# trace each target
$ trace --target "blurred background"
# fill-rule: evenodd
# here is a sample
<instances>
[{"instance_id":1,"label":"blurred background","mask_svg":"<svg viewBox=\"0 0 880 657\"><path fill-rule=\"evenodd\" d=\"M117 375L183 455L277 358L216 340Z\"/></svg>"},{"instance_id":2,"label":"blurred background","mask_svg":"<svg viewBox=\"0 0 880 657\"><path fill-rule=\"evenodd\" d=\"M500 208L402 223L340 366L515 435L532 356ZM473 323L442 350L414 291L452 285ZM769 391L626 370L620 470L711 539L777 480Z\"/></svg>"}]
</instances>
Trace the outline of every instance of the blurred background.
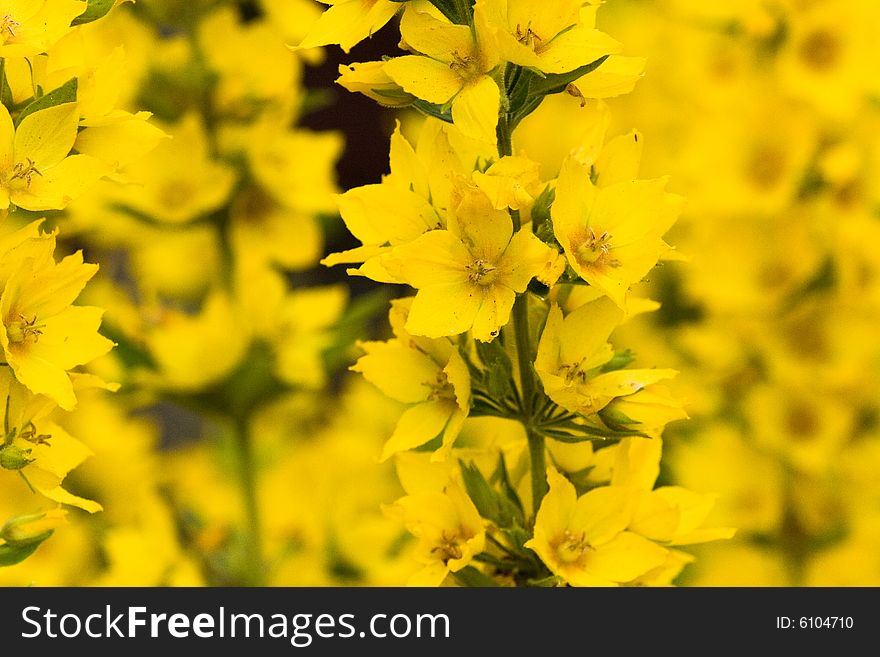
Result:
<instances>
[{"instance_id":1,"label":"blurred background","mask_svg":"<svg viewBox=\"0 0 880 657\"><path fill-rule=\"evenodd\" d=\"M376 460L399 415L399 407L347 370L358 354L355 340L383 335L388 299L399 292L318 264L321 256L357 245L337 216L332 194L377 180L388 171L388 139L397 118L410 135L420 121L414 114L384 108L335 84L339 65L394 54L399 36L393 22L346 54L339 47L292 52L325 6L310 0L138 0L81 29L76 45L96 67L118 57L123 62L115 79L121 108L153 112L152 122L173 137L62 211L48 214L70 251L80 248L102 268L80 301L106 308L102 332L119 345L91 369L122 386L119 392L82 395L77 411L58 420L93 453L67 477L68 488L104 505L99 514L71 510L67 523L26 562L0 570L5 585L401 585L415 569L405 531L380 508L401 495L392 465ZM554 179L563 156L589 127L600 101L610 108L609 138L637 128L646 140L641 177L670 176L669 188L689 199L685 214L667 238L687 259L655 268L641 290L663 305L621 327L614 339L636 351L638 362L674 367L690 419L669 425L661 480L718 495L710 524L738 527L735 538L690 549L697 557L675 583L687 586L877 586L880 582L880 438L878 434L878 303L880 295L879 51L872 40L880 9L874 0L741 0L716 4L690 0L610 0L599 10L598 27L623 43L625 55L647 57L644 77L630 94L586 104L564 93L549 98L514 134L514 148L541 162L544 180ZM0 517L37 505L19 478L0 477ZM474 419L464 433L487 430Z\"/></svg>"}]
</instances>

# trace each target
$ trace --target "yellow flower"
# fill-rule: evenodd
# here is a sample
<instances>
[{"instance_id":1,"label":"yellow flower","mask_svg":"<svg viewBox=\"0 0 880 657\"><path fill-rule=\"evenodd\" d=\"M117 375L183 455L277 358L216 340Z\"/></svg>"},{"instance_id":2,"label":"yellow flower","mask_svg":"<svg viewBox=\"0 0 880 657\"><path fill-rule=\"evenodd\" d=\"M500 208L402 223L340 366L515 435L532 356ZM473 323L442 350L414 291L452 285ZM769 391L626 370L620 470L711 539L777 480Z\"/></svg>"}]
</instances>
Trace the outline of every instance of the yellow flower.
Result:
<instances>
[{"instance_id":1,"label":"yellow flower","mask_svg":"<svg viewBox=\"0 0 880 657\"><path fill-rule=\"evenodd\" d=\"M33 56L47 51L50 46L71 30L70 23L86 9L88 3L78 0L1 0L0 5L0 57L5 58Z\"/></svg>"},{"instance_id":2,"label":"yellow flower","mask_svg":"<svg viewBox=\"0 0 880 657\"><path fill-rule=\"evenodd\" d=\"M273 310L276 316L274 325L271 329L270 339L277 352L277 374L281 380L291 385L300 385L316 388L321 386L327 381L322 353L332 344L333 336L332 328L343 312L348 298L348 291L342 285L331 285L297 290L287 293Z\"/></svg>"},{"instance_id":3,"label":"yellow flower","mask_svg":"<svg viewBox=\"0 0 880 657\"><path fill-rule=\"evenodd\" d=\"M517 294L525 291L529 281L543 269L552 256L553 250L537 238L528 227L514 233L510 215L502 210L496 210L486 195L476 189L466 189L458 206L448 216L448 229L430 231L412 242L396 247L381 262L396 278L418 289L407 323L407 330L413 334L434 337L450 336L471 329L476 340L491 342L507 322Z\"/></svg>"},{"instance_id":4,"label":"yellow flower","mask_svg":"<svg viewBox=\"0 0 880 657\"><path fill-rule=\"evenodd\" d=\"M279 108L290 109L299 98L301 87L301 65L296 56L286 47L280 34L265 20L261 18L242 23L235 6L220 6L201 18L196 32L200 54L207 66L217 77L213 87L213 100L217 110L230 114L247 116L267 102Z\"/></svg>"},{"instance_id":5,"label":"yellow flower","mask_svg":"<svg viewBox=\"0 0 880 657\"><path fill-rule=\"evenodd\" d=\"M127 168L126 174L135 184L114 190L111 195L121 204L162 223L182 224L213 211L225 203L235 182L236 174L232 168L212 159L206 132L199 115L190 112L176 124L162 127L173 137L162 143L151 152Z\"/></svg>"},{"instance_id":6,"label":"yellow flower","mask_svg":"<svg viewBox=\"0 0 880 657\"><path fill-rule=\"evenodd\" d=\"M649 439L634 437L623 439L615 449L616 456L611 482L612 486L630 487L637 502L637 509L628 527L632 531L652 540L667 545L684 545L730 538L734 535L735 530L727 527L707 528L702 526L715 504L718 495L697 493L678 486L665 486L653 489L660 470L662 443L660 438Z\"/></svg>"},{"instance_id":7,"label":"yellow flower","mask_svg":"<svg viewBox=\"0 0 880 657\"><path fill-rule=\"evenodd\" d=\"M46 417L55 409L54 400L42 395L35 395L15 379L10 368L0 368L0 414L5 435L0 454L0 461L6 461L3 457L10 450L17 452L22 461L14 467L5 462L3 468L19 470L30 488L55 502L75 506L94 513L101 510L101 504L75 495L64 489L62 484L66 476L92 454L91 450ZM92 385L91 381L85 380L84 385Z\"/></svg>"},{"instance_id":8,"label":"yellow flower","mask_svg":"<svg viewBox=\"0 0 880 657\"><path fill-rule=\"evenodd\" d=\"M615 301L620 308L625 308L625 296L630 286L643 278L670 247L663 241L662 236L673 224L681 210L682 198L664 191L667 179L625 181L599 188L590 180L590 169L572 157L564 162L557 182L556 195L551 211L555 236L563 247L571 267L579 276Z\"/></svg>"},{"instance_id":9,"label":"yellow flower","mask_svg":"<svg viewBox=\"0 0 880 657\"><path fill-rule=\"evenodd\" d=\"M379 61L361 62L363 63L340 64L338 69L339 77L336 82L349 91L361 93L385 107L404 107L410 105L416 98L403 90L401 86L394 82L384 70L384 62Z\"/></svg>"},{"instance_id":10,"label":"yellow flower","mask_svg":"<svg viewBox=\"0 0 880 657\"><path fill-rule=\"evenodd\" d=\"M153 316L152 324L145 329L144 341L158 367L159 373L142 373L141 383L173 391L187 391L198 390L222 379L231 372L244 356L250 341L244 320L237 312L227 294L218 290L208 292L198 313L191 314L172 308L160 309L148 314Z\"/></svg>"},{"instance_id":11,"label":"yellow flower","mask_svg":"<svg viewBox=\"0 0 880 657\"><path fill-rule=\"evenodd\" d=\"M453 191L461 179L470 176L474 162L486 161L495 154L495 148L478 148L475 152L461 144L452 145L456 137L462 141L454 126L429 117L424 123L414 148L401 133L400 126L396 126L390 140L389 173L383 176L381 183L354 188L336 197L339 211L350 232L362 242L362 246L329 255L320 262L327 266L346 263L364 263L357 269L348 269L349 274L364 276L380 282L399 283L382 265L381 259L391 246L410 242L429 230L445 228L447 211L457 193ZM491 185L497 177L492 176Z\"/></svg>"},{"instance_id":12,"label":"yellow flower","mask_svg":"<svg viewBox=\"0 0 880 657\"><path fill-rule=\"evenodd\" d=\"M621 45L609 36L594 28L595 7L584 11L582 20L582 0L552 0L548 2L535 2L531 0L479 0L475 7L475 14L485 17L486 24L493 28L502 59L547 73L559 73L568 72L595 61L604 56L621 51Z\"/></svg>"},{"instance_id":13,"label":"yellow flower","mask_svg":"<svg viewBox=\"0 0 880 657\"><path fill-rule=\"evenodd\" d=\"M636 534L626 530L636 509L636 500L626 487L609 486L596 488L578 498L574 486L553 468L549 468L547 474L550 487L536 516L534 535L525 545L534 550L552 572L573 586L615 586L635 579L659 566L666 560L667 550Z\"/></svg>"},{"instance_id":14,"label":"yellow flower","mask_svg":"<svg viewBox=\"0 0 880 657\"><path fill-rule=\"evenodd\" d=\"M624 429L635 430L650 436L659 438L668 422L688 418L681 400L677 399L667 387L659 384L650 384L632 394L614 398L601 412L602 419L607 425Z\"/></svg>"},{"instance_id":15,"label":"yellow flower","mask_svg":"<svg viewBox=\"0 0 880 657\"><path fill-rule=\"evenodd\" d=\"M451 104L451 113L454 124L467 136L495 144L497 123L500 106L500 91L494 79L488 73L498 65L497 50L486 41L487 33L478 22L474 32L469 26L453 24L408 6L401 21L400 29L403 41L409 50L420 54L393 58L384 64L384 72L406 91L423 100L440 105Z\"/></svg>"},{"instance_id":16,"label":"yellow flower","mask_svg":"<svg viewBox=\"0 0 880 657\"><path fill-rule=\"evenodd\" d=\"M355 45L371 35L386 24L400 9L402 3L388 0L321 0L330 6L311 27L307 35L296 48L311 48L324 45L337 44L347 53Z\"/></svg>"},{"instance_id":17,"label":"yellow flower","mask_svg":"<svg viewBox=\"0 0 880 657\"><path fill-rule=\"evenodd\" d=\"M333 194L337 192L335 177L335 164L343 148L343 139L339 133L327 131L319 132L301 129L289 129L285 123L268 113L264 118L248 127L245 134L244 152L251 172L256 180L268 194L284 207L301 212L324 213L334 212Z\"/></svg>"},{"instance_id":18,"label":"yellow flower","mask_svg":"<svg viewBox=\"0 0 880 657\"><path fill-rule=\"evenodd\" d=\"M390 398L409 405L398 422L394 432L383 448L381 459L385 460L396 452L414 448L442 435L441 447L434 453L433 460L441 460L447 457L470 409L470 376L467 366L452 342L446 338L432 340L410 336L403 327L410 303L408 299L395 301L391 312L397 338L383 342L363 342L359 344L366 353L350 369L360 373Z\"/></svg>"},{"instance_id":19,"label":"yellow flower","mask_svg":"<svg viewBox=\"0 0 880 657\"><path fill-rule=\"evenodd\" d=\"M380 258L392 246L410 242L429 230L445 227L445 222L432 204L431 190L424 179L426 166L417 157L412 147L402 135L398 123L391 138L390 173L379 183L353 188L336 197L339 212L352 235L362 242L363 246L343 252L331 254L321 261L326 266L352 262L365 262L359 269L348 271L382 282L399 282L382 267Z\"/></svg>"},{"instance_id":20,"label":"yellow flower","mask_svg":"<svg viewBox=\"0 0 880 657\"><path fill-rule=\"evenodd\" d=\"M26 240L4 255L4 266L14 263L4 283L0 297L0 319L3 323L0 339L6 361L18 380L34 392L46 395L68 411L76 404L73 386L67 371L105 354L113 347L113 343L97 333L103 312L100 308L71 305L88 281L97 272L97 265L83 263L80 250L56 263L53 257L55 242L54 234Z\"/></svg>"},{"instance_id":21,"label":"yellow flower","mask_svg":"<svg viewBox=\"0 0 880 657\"><path fill-rule=\"evenodd\" d=\"M77 103L65 103L28 114L16 129L5 106L0 106L0 210L8 208L11 203L28 210L61 209L99 178L109 172L109 167L97 159L85 154L69 155L77 135L79 115Z\"/></svg>"},{"instance_id":22,"label":"yellow flower","mask_svg":"<svg viewBox=\"0 0 880 657\"><path fill-rule=\"evenodd\" d=\"M623 312L605 297L581 306L563 319L562 311L556 304L552 305L539 343L535 366L547 395L559 405L573 412L587 415L598 412L616 398L631 395L660 380L673 377L677 372L669 369L625 369L603 372L602 368L614 355L613 347L606 340L623 318Z\"/></svg>"},{"instance_id":23,"label":"yellow flower","mask_svg":"<svg viewBox=\"0 0 880 657\"><path fill-rule=\"evenodd\" d=\"M417 558L424 567L411 577L408 584L412 586L439 586L450 572L457 572L471 563L473 557L483 551L485 540L484 522L473 503L458 482L452 480L440 491L422 491L403 497L387 508L387 513L401 518L410 532L418 539Z\"/></svg>"}]
</instances>

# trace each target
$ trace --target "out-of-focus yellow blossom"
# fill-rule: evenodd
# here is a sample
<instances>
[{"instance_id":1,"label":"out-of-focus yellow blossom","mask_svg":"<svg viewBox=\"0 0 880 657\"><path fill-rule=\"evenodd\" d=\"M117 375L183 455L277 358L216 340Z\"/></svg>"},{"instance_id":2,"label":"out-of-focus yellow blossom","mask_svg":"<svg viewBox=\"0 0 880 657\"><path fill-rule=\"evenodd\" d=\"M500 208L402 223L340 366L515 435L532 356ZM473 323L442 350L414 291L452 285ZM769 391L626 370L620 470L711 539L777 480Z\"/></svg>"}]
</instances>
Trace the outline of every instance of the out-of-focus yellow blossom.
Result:
<instances>
[{"instance_id":1,"label":"out-of-focus yellow blossom","mask_svg":"<svg viewBox=\"0 0 880 657\"><path fill-rule=\"evenodd\" d=\"M557 182L555 200L551 209L554 233L564 249L571 268L587 282L601 290L623 309L628 288L644 276L670 248L662 238L681 212L682 198L664 191L667 179L625 181L605 187L597 187L591 182L589 169L571 157L564 163Z\"/></svg>"},{"instance_id":2,"label":"out-of-focus yellow blossom","mask_svg":"<svg viewBox=\"0 0 880 657\"><path fill-rule=\"evenodd\" d=\"M152 498L139 500L137 517L128 524L110 528L104 541L108 569L95 579L94 586L199 586L205 582L196 563L184 553L178 541L174 519L169 513L161 497L157 493Z\"/></svg>"},{"instance_id":3,"label":"out-of-focus yellow blossom","mask_svg":"<svg viewBox=\"0 0 880 657\"><path fill-rule=\"evenodd\" d=\"M222 6L201 19L197 32L198 47L207 65L219 78L214 88L214 101L218 111L236 116L248 116L257 108L264 108L267 103L276 103L279 107L290 109L299 95L301 68L295 55L289 51L272 25L262 18L244 23L240 23L236 7Z\"/></svg>"},{"instance_id":4,"label":"out-of-focus yellow blossom","mask_svg":"<svg viewBox=\"0 0 880 657\"><path fill-rule=\"evenodd\" d=\"M207 295L198 311L194 315L175 308L156 308L152 317L147 315L150 322L144 329L144 341L158 367L158 372L141 372L141 379L145 384L175 391L196 390L219 380L232 371L244 355L249 343L249 335L243 330L247 325L243 318L239 317L232 301L227 294L219 290L214 290Z\"/></svg>"},{"instance_id":5,"label":"out-of-focus yellow blossom","mask_svg":"<svg viewBox=\"0 0 880 657\"><path fill-rule=\"evenodd\" d=\"M391 321L397 335L394 339L383 342L363 342L358 345L366 352L352 367L391 398L410 405L401 417L394 432L383 448L381 459L385 460L396 452L414 448L442 435L441 447L433 455L439 460L448 456L470 408L470 376L466 365L452 341L446 338L430 340L409 335L401 325L406 323L411 305L410 299L395 301L391 313L399 318Z\"/></svg>"},{"instance_id":6,"label":"out-of-focus yellow blossom","mask_svg":"<svg viewBox=\"0 0 880 657\"><path fill-rule=\"evenodd\" d=\"M417 54L393 58L385 63L383 71L406 91L427 102L450 106L453 122L464 134L472 138L494 143L500 103L500 91L495 81L489 74L499 63L499 54L491 40L491 31L477 18L475 32L470 26L452 24L447 20L413 8L411 3L406 6L401 23L402 40L406 47Z\"/></svg>"},{"instance_id":7,"label":"out-of-focus yellow blossom","mask_svg":"<svg viewBox=\"0 0 880 657\"><path fill-rule=\"evenodd\" d=\"M717 495L716 504L709 518L720 525L737 527L740 532L764 533L771 531L780 523L784 509L784 475L776 466L772 458L757 451L745 444L733 428L718 425L704 428L699 439L676 445L673 463L675 480L684 487Z\"/></svg>"},{"instance_id":8,"label":"out-of-focus yellow blossom","mask_svg":"<svg viewBox=\"0 0 880 657\"><path fill-rule=\"evenodd\" d=\"M63 103L59 105L28 114L16 128L6 107L0 105L0 209L7 209L11 203L28 210L61 209L83 192L99 178L110 171L100 160L87 155L70 153L76 139L79 116L78 103Z\"/></svg>"},{"instance_id":9,"label":"out-of-focus yellow blossom","mask_svg":"<svg viewBox=\"0 0 880 657\"><path fill-rule=\"evenodd\" d=\"M173 138L164 141L149 154L126 168L126 176L133 184L118 188L112 194L117 202L157 222L172 224L186 223L218 209L228 198L236 179L235 171L230 167L212 158L205 128L199 115L191 112L175 124L161 127Z\"/></svg>"},{"instance_id":10,"label":"out-of-focus yellow blossom","mask_svg":"<svg viewBox=\"0 0 880 657\"><path fill-rule=\"evenodd\" d=\"M326 383L326 373L321 357L322 353L332 342L332 327L341 315L348 297L348 292L340 285L296 290L287 295L276 310L275 325L272 335L272 342L277 351L277 373L282 380L290 384L317 387Z\"/></svg>"},{"instance_id":11,"label":"out-of-focus yellow blossom","mask_svg":"<svg viewBox=\"0 0 880 657\"><path fill-rule=\"evenodd\" d=\"M155 225L146 225L136 222L119 222L129 228L122 244L129 249L130 265L146 298L167 295L180 300L198 299L213 283L222 267L220 238L213 226L197 223L169 231Z\"/></svg>"},{"instance_id":12,"label":"out-of-focus yellow blossom","mask_svg":"<svg viewBox=\"0 0 880 657\"><path fill-rule=\"evenodd\" d=\"M315 217L308 213L290 209L277 203L260 187L252 186L240 191L230 209L231 216L230 237L239 258L264 264L276 264L288 270L306 269L313 266L321 253L324 241L322 231Z\"/></svg>"},{"instance_id":13,"label":"out-of-focus yellow blossom","mask_svg":"<svg viewBox=\"0 0 880 657\"><path fill-rule=\"evenodd\" d=\"M666 558L666 550L637 534L626 530L637 507L637 500L627 487L611 486L596 488L578 497L573 484L551 467L547 473L551 489L543 500L535 521L534 538L525 544L535 551L554 574L573 586L613 586L633 580L662 564Z\"/></svg>"},{"instance_id":14,"label":"out-of-focus yellow blossom","mask_svg":"<svg viewBox=\"0 0 880 657\"><path fill-rule=\"evenodd\" d=\"M86 10L87 3L79 0L4 0L0 6L0 57L7 58L32 56L44 52L71 29L71 22Z\"/></svg>"},{"instance_id":15,"label":"out-of-focus yellow blossom","mask_svg":"<svg viewBox=\"0 0 880 657\"><path fill-rule=\"evenodd\" d=\"M805 3L789 16L787 38L778 58L780 81L784 88L797 98L806 100L819 110L838 120L851 118L859 109L867 96L878 91L877 85L865 72L877 66L879 60L871 32L864 27L875 24L880 17L877 4L866 0L844 0L833 3Z\"/></svg>"},{"instance_id":16,"label":"out-of-focus yellow blossom","mask_svg":"<svg viewBox=\"0 0 880 657\"><path fill-rule=\"evenodd\" d=\"M732 543L727 545L714 545L710 548L693 550L698 558L688 572L685 581L686 585L704 587L778 587L787 585L789 573L784 559L772 550L765 547Z\"/></svg>"},{"instance_id":17,"label":"out-of-focus yellow blossom","mask_svg":"<svg viewBox=\"0 0 880 657\"><path fill-rule=\"evenodd\" d=\"M259 0L259 5L265 13L267 20L273 24L280 33L283 39L289 43L298 43L303 40L321 14L321 9L312 0Z\"/></svg>"},{"instance_id":18,"label":"out-of-focus yellow blossom","mask_svg":"<svg viewBox=\"0 0 880 657\"><path fill-rule=\"evenodd\" d=\"M249 127L247 131L248 140L244 150L251 172L256 180L271 197L288 209L308 213L334 212L333 195L337 192L334 169L335 164L342 151L343 142L340 133L327 131L319 132L302 129L290 129L270 113L266 117Z\"/></svg>"},{"instance_id":19,"label":"out-of-focus yellow blossom","mask_svg":"<svg viewBox=\"0 0 880 657\"><path fill-rule=\"evenodd\" d=\"M508 319L517 293L523 292L531 279L541 271L550 259L552 250L543 243L526 227L514 232L510 217L506 212L494 209L489 198L476 189L464 189L460 202L447 219L448 229L430 231L411 242L397 247L382 260L382 264L398 279L418 289L407 322L407 330L413 334L431 337L443 337L471 330L476 339L486 342L493 340Z\"/></svg>"},{"instance_id":20,"label":"out-of-focus yellow blossom","mask_svg":"<svg viewBox=\"0 0 880 657\"><path fill-rule=\"evenodd\" d=\"M826 469L829 462L836 460L840 451L852 434L853 424L853 411L832 398L798 386L788 386L780 383L773 385L755 385L742 404L751 417L755 418L753 432L756 447L775 454L786 463L803 472L816 474Z\"/></svg>"}]
</instances>

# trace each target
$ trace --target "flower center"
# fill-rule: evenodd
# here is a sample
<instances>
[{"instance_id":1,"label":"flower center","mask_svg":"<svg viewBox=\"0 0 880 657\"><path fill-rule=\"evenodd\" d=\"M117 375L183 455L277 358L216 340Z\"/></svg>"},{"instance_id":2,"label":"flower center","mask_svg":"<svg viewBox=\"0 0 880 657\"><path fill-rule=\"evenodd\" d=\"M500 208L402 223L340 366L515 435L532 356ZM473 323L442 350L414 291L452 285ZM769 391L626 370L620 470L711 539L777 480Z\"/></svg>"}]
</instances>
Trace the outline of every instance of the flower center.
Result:
<instances>
[{"instance_id":1,"label":"flower center","mask_svg":"<svg viewBox=\"0 0 880 657\"><path fill-rule=\"evenodd\" d=\"M578 561L586 554L594 550L593 546L586 540L585 533L575 534L568 529L556 540L555 551L561 562L566 563L573 563Z\"/></svg>"},{"instance_id":2,"label":"flower center","mask_svg":"<svg viewBox=\"0 0 880 657\"><path fill-rule=\"evenodd\" d=\"M570 384L577 380L581 383L585 382L587 378L587 373L583 368L583 359L576 363L561 365L558 370L558 374L564 378L566 383Z\"/></svg>"},{"instance_id":3,"label":"flower center","mask_svg":"<svg viewBox=\"0 0 880 657\"><path fill-rule=\"evenodd\" d=\"M786 162L786 154L781 148L773 144L757 144L753 150L748 165L748 177L756 187L765 190L770 189L777 185L783 178Z\"/></svg>"},{"instance_id":4,"label":"flower center","mask_svg":"<svg viewBox=\"0 0 880 657\"><path fill-rule=\"evenodd\" d=\"M29 321L22 314L18 314L18 319L6 322L6 331L8 339L11 344L20 344L25 342L31 337L35 344L42 333L42 329L45 328L45 324L37 324L37 318L35 314Z\"/></svg>"},{"instance_id":5,"label":"flower center","mask_svg":"<svg viewBox=\"0 0 880 657\"><path fill-rule=\"evenodd\" d=\"M518 42L534 50L537 50L536 45L539 49L543 40L532 30L530 24L523 28L519 23L516 26L514 35Z\"/></svg>"},{"instance_id":6,"label":"flower center","mask_svg":"<svg viewBox=\"0 0 880 657\"><path fill-rule=\"evenodd\" d=\"M448 380L447 373L441 370L437 372L435 380L422 383L431 390L430 391L427 399L430 401L441 400L456 401L454 388Z\"/></svg>"},{"instance_id":7,"label":"flower center","mask_svg":"<svg viewBox=\"0 0 880 657\"><path fill-rule=\"evenodd\" d=\"M33 176L38 176L42 177L42 173L35 167L34 161L30 158L26 158L26 162L19 162L14 165L12 170L12 174L10 177L10 181L17 179L24 180L27 188L29 188Z\"/></svg>"},{"instance_id":8,"label":"flower center","mask_svg":"<svg viewBox=\"0 0 880 657\"><path fill-rule=\"evenodd\" d=\"M449 63L449 67L463 80L472 80L482 76L483 74L478 58L472 55L461 56L457 50L452 53L453 61Z\"/></svg>"},{"instance_id":9,"label":"flower center","mask_svg":"<svg viewBox=\"0 0 880 657\"><path fill-rule=\"evenodd\" d=\"M824 29L817 29L809 34L801 43L799 51L800 57L809 68L819 72L826 72L837 64L840 56L840 42L835 35Z\"/></svg>"},{"instance_id":10,"label":"flower center","mask_svg":"<svg viewBox=\"0 0 880 657\"><path fill-rule=\"evenodd\" d=\"M597 234L596 230L592 227L588 227L585 233L572 240L572 245L575 258L582 266L592 265L597 266L615 267L619 265L618 261L610 257L610 251L612 247L612 236L607 230Z\"/></svg>"},{"instance_id":11,"label":"flower center","mask_svg":"<svg viewBox=\"0 0 880 657\"><path fill-rule=\"evenodd\" d=\"M160 203L167 208L176 209L183 207L189 202L193 195L194 191L191 185L186 182L174 180L176 181L169 181L160 188L158 196Z\"/></svg>"},{"instance_id":12,"label":"flower center","mask_svg":"<svg viewBox=\"0 0 880 657\"><path fill-rule=\"evenodd\" d=\"M0 18L0 37L5 40L5 36L12 37L16 37L15 29L20 28L20 23L14 19L11 15L7 14Z\"/></svg>"},{"instance_id":13,"label":"flower center","mask_svg":"<svg viewBox=\"0 0 880 657\"><path fill-rule=\"evenodd\" d=\"M487 286L493 283L497 277L497 267L481 259L478 259L466 266L468 274L468 280L472 283L483 286Z\"/></svg>"},{"instance_id":14,"label":"flower center","mask_svg":"<svg viewBox=\"0 0 880 657\"><path fill-rule=\"evenodd\" d=\"M440 542L430 552L435 555L445 564L454 559L462 559L463 553L460 543L462 538L460 529L449 533L444 530L441 535Z\"/></svg>"}]
</instances>

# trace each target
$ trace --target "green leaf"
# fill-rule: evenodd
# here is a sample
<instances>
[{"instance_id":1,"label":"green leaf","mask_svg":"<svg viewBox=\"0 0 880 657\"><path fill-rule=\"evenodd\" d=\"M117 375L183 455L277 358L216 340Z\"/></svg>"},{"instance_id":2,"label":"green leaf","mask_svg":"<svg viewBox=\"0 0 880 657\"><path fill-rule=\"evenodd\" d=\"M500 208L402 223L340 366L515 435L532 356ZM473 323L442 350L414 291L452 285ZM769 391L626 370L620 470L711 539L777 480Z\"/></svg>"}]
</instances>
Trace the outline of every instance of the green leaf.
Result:
<instances>
[{"instance_id":1,"label":"green leaf","mask_svg":"<svg viewBox=\"0 0 880 657\"><path fill-rule=\"evenodd\" d=\"M592 440L615 441L625 437L635 436L648 437L642 432L631 430L615 430L591 425L568 422L535 427L544 436L566 443L577 443Z\"/></svg>"},{"instance_id":2,"label":"green leaf","mask_svg":"<svg viewBox=\"0 0 880 657\"><path fill-rule=\"evenodd\" d=\"M466 464L460 460L460 466L466 490L481 516L497 523L501 513L498 497L477 467L472 464Z\"/></svg>"},{"instance_id":3,"label":"green leaf","mask_svg":"<svg viewBox=\"0 0 880 657\"><path fill-rule=\"evenodd\" d=\"M473 18L473 10L474 0L429 0L438 10L452 22L461 25L467 25L471 23Z\"/></svg>"},{"instance_id":4,"label":"green leaf","mask_svg":"<svg viewBox=\"0 0 880 657\"><path fill-rule=\"evenodd\" d=\"M0 59L0 103L9 108L13 107L14 101L11 90L6 76L5 67L5 58Z\"/></svg>"},{"instance_id":5,"label":"green leaf","mask_svg":"<svg viewBox=\"0 0 880 657\"><path fill-rule=\"evenodd\" d=\"M514 84L508 89L509 109L509 129L513 130L520 122L540 105L546 95L564 92L568 85L596 69L607 59L607 55L566 73L554 74L546 74L530 69L522 68L517 75L510 77Z\"/></svg>"},{"instance_id":6,"label":"green leaf","mask_svg":"<svg viewBox=\"0 0 880 657\"><path fill-rule=\"evenodd\" d=\"M77 96L78 82L77 78L72 78L57 88L45 94L24 107L15 119L14 124L17 129L23 119L33 113L66 103L77 101Z\"/></svg>"},{"instance_id":7,"label":"green leaf","mask_svg":"<svg viewBox=\"0 0 880 657\"><path fill-rule=\"evenodd\" d=\"M516 519L522 524L525 519L525 515L523 505L521 500L510 480L509 474L503 454L499 454L499 461L492 479L498 481L504 495L516 511Z\"/></svg>"},{"instance_id":8,"label":"green leaf","mask_svg":"<svg viewBox=\"0 0 880 657\"><path fill-rule=\"evenodd\" d=\"M568 85L573 82L598 68L607 59L608 54L592 62L565 73L555 74L546 74L543 78L532 73L529 81L529 96L541 96L563 92Z\"/></svg>"},{"instance_id":9,"label":"green leaf","mask_svg":"<svg viewBox=\"0 0 880 657\"><path fill-rule=\"evenodd\" d=\"M15 545L7 544L0 545L0 567L11 566L19 563L34 553L41 543L54 533L52 529L27 542Z\"/></svg>"},{"instance_id":10,"label":"green leaf","mask_svg":"<svg viewBox=\"0 0 880 657\"><path fill-rule=\"evenodd\" d=\"M497 587L498 585L493 579L470 565L452 574L463 586L468 587L476 588Z\"/></svg>"},{"instance_id":11,"label":"green leaf","mask_svg":"<svg viewBox=\"0 0 880 657\"><path fill-rule=\"evenodd\" d=\"M447 111L440 105L422 100L416 100L410 105L424 114L441 120L449 123L453 123L452 117L451 113Z\"/></svg>"},{"instance_id":12,"label":"green leaf","mask_svg":"<svg viewBox=\"0 0 880 657\"><path fill-rule=\"evenodd\" d=\"M114 6L116 0L87 0L88 5L84 12L75 18L70 25L75 26L91 22L101 18L107 14Z\"/></svg>"},{"instance_id":13,"label":"green leaf","mask_svg":"<svg viewBox=\"0 0 880 657\"><path fill-rule=\"evenodd\" d=\"M500 400L512 395L512 383L513 378L512 367L509 356L498 340L488 343L476 342L477 354L483 364L481 382L490 398Z\"/></svg>"}]
</instances>

